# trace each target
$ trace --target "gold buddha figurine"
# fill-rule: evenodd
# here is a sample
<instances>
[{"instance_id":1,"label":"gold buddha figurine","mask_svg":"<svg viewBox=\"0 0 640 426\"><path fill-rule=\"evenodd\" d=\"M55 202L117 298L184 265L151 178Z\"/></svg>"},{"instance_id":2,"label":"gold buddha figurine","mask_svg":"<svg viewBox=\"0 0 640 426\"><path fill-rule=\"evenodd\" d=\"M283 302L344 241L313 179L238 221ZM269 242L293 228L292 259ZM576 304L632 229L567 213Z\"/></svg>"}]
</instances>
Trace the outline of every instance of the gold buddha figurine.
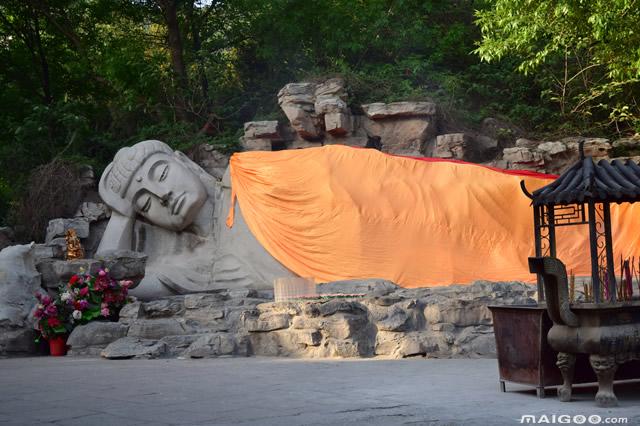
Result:
<instances>
[{"instance_id":1,"label":"gold buddha figurine","mask_svg":"<svg viewBox=\"0 0 640 426\"><path fill-rule=\"evenodd\" d=\"M65 238L67 250L66 258L67 260L80 259L84 258L84 251L75 229L71 228L65 232Z\"/></svg>"}]
</instances>

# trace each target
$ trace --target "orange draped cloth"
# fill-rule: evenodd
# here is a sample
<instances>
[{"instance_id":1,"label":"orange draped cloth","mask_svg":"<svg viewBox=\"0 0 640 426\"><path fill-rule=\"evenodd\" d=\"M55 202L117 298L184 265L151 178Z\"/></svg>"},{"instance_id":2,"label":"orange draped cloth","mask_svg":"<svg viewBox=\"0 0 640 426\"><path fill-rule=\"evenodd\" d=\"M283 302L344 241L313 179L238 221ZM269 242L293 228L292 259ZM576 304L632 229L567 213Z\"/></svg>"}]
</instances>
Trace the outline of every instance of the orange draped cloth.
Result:
<instances>
[{"instance_id":1,"label":"orange draped cloth","mask_svg":"<svg viewBox=\"0 0 640 426\"><path fill-rule=\"evenodd\" d=\"M553 181L557 176L528 172L502 170L464 162L394 156L374 150L333 145L316 148L270 152L247 152L234 154L231 159L232 207L227 222L228 227L233 225L233 207L236 197L247 225L257 239L272 256L296 274L321 282L359 278L385 278L405 287L420 287L470 282L481 279L496 281L535 281L535 276L529 273L526 259L534 254L533 209L518 185L522 179L530 192ZM557 255L577 275L591 275L587 225L556 228ZM616 263L620 256L640 255L639 230L640 205L612 205L612 223Z\"/></svg>"}]
</instances>

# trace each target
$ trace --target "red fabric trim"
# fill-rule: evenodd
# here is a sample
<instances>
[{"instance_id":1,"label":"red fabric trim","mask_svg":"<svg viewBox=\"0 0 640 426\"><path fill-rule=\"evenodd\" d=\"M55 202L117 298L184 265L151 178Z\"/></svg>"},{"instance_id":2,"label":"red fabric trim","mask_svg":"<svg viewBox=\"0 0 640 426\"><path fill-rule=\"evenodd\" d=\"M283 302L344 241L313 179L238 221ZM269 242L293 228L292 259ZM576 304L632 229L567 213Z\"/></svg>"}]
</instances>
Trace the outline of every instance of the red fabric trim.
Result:
<instances>
[{"instance_id":1,"label":"red fabric trim","mask_svg":"<svg viewBox=\"0 0 640 426\"><path fill-rule=\"evenodd\" d=\"M408 158L420 161L435 162L446 162L483 167L495 171L506 174L520 176L548 179L557 179L560 175L550 174L546 174L532 171L522 170L509 170L496 167L473 163L461 160L430 157L420 157L392 154L381 152L382 153L393 157ZM370 149L372 148L356 147L352 147L350 148L363 149Z\"/></svg>"}]
</instances>

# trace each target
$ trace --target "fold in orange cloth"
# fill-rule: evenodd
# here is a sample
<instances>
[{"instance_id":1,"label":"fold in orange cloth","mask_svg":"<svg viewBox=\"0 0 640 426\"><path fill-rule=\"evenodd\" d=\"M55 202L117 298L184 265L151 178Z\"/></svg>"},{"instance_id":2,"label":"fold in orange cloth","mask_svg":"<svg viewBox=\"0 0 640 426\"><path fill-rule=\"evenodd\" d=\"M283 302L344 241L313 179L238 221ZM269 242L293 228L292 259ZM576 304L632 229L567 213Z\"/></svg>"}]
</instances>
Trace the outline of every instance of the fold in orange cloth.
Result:
<instances>
[{"instance_id":1,"label":"fold in orange cloth","mask_svg":"<svg viewBox=\"0 0 640 426\"><path fill-rule=\"evenodd\" d=\"M393 156L373 150L334 145L324 147L273 152L249 152L234 154L230 160L233 204L236 197L249 229L272 256L295 273L321 282L357 278L385 278L407 288L470 282L479 279L498 281L534 281L536 277L528 272L527 257L534 254L533 211L528 198L520 191L519 182L523 179L530 192L549 183L557 176L528 172L508 171L463 162ZM612 219L615 259L640 254L640 205L612 205ZM587 225L557 228L557 255L578 275L591 275ZM227 220L228 227L233 225L233 206Z\"/></svg>"}]
</instances>

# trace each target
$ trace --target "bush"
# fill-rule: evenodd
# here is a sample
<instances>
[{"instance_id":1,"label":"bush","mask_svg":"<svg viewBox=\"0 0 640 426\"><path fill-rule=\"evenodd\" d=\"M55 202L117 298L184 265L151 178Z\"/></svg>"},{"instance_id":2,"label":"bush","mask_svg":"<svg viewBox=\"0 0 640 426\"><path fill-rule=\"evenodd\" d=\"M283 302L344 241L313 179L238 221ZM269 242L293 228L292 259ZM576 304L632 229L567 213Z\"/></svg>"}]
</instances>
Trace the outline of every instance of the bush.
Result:
<instances>
[{"instance_id":1,"label":"bush","mask_svg":"<svg viewBox=\"0 0 640 426\"><path fill-rule=\"evenodd\" d=\"M74 214L83 196L83 189L80 182L78 169L75 164L61 160L55 160L34 170L29 180L23 195L13 209L11 213L11 221L15 228L16 238L20 242L41 241L44 237L49 220L61 217L68 217Z\"/></svg>"}]
</instances>

